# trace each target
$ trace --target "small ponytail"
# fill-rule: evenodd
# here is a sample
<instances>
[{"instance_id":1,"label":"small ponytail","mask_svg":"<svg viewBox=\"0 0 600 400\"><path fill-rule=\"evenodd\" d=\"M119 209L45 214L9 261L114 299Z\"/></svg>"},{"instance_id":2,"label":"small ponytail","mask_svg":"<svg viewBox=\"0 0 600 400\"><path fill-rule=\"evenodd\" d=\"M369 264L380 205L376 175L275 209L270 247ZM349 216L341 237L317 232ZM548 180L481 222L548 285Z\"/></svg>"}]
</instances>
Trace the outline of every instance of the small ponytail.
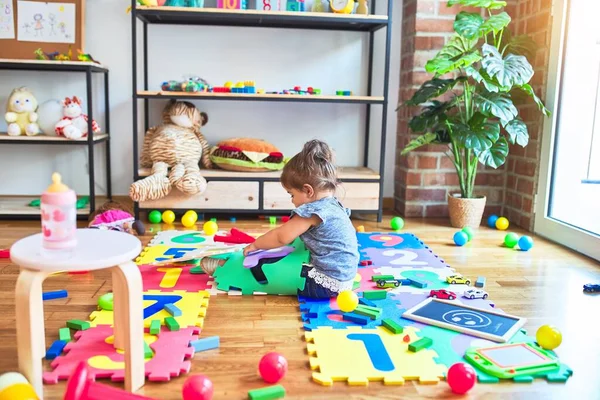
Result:
<instances>
[{"instance_id":1,"label":"small ponytail","mask_svg":"<svg viewBox=\"0 0 600 400\"><path fill-rule=\"evenodd\" d=\"M302 189L304 184L309 184L317 191L330 190L334 191L338 185L337 173L331 148L324 142L319 140L311 140L305 144L301 152L297 154L288 161L283 170L281 177L281 183L287 188Z\"/></svg>"}]
</instances>

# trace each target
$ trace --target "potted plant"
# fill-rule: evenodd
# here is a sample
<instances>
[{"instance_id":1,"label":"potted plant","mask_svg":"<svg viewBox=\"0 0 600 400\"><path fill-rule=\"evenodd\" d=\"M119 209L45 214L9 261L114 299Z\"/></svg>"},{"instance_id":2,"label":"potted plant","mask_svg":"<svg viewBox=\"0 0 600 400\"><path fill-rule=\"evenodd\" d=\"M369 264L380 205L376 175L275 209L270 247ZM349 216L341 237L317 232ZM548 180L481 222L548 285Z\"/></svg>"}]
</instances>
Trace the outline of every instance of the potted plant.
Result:
<instances>
[{"instance_id":1,"label":"potted plant","mask_svg":"<svg viewBox=\"0 0 600 400\"><path fill-rule=\"evenodd\" d=\"M496 169L505 163L509 150L509 143L525 147L529 139L527 126L519 117L519 112L513 101L519 98L532 98L545 116L550 114L529 83L535 73L528 59L535 57L535 42L525 35L513 36L507 28L512 18L500 9L507 5L505 1L491 0L449 0L447 6L459 5L482 8L486 13L460 12L455 18L453 35L435 57L426 63L426 71L433 74L433 78L422 85L405 105L410 106L422 106L420 113L412 118L409 124L411 131L420 135L409 142L403 150L402 155L422 146L432 143L446 144L449 150L446 154L452 160L459 178L460 193L448 193L449 212L452 226L461 228L465 226L476 227L480 225L486 200L485 196L477 195L474 190L478 164Z\"/></svg>"}]
</instances>

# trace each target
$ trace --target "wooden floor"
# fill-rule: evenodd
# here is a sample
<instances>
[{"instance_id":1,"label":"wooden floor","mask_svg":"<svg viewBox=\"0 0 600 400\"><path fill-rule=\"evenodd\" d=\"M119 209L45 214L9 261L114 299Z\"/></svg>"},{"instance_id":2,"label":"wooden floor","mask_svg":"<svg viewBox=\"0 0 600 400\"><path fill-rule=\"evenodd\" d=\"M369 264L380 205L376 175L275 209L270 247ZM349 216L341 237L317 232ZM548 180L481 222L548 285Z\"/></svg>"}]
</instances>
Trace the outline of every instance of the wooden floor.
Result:
<instances>
[{"instance_id":1,"label":"wooden floor","mask_svg":"<svg viewBox=\"0 0 600 400\"><path fill-rule=\"evenodd\" d=\"M407 220L405 231L415 233L439 255L460 272L471 277L487 276L486 289L497 306L509 313L528 318L526 328L532 335L541 324L555 324L563 332L563 344L557 350L560 358L574 370L574 376L565 384L550 384L539 380L531 384L506 384L478 385L467 398L488 399L600 399L600 345L600 296L582 294L582 284L589 282L600 282L600 264L536 237L534 247L529 253L501 248L504 233L482 227L469 245L459 248L452 244L453 229L447 226L447 220ZM247 391L264 385L256 373L258 360L266 352L275 350L284 354L289 362L289 371L283 382L289 399L367 399L454 398L445 382L430 387L409 382L404 386L385 386L377 381L368 387L350 387L340 382L331 387L324 387L312 382L297 302L294 297L262 296L218 296L211 298L202 336L220 335L221 341L220 349L197 354L193 360L191 373L203 373L209 376L215 385L214 399L247 399ZM110 275L104 272L82 275L62 275L50 277L44 284L44 290L68 289L69 299L44 302L47 345L57 338L58 330L69 319L85 319L96 307L97 298L111 289ZM14 304L14 290L18 269L6 260L0 260L0 373L17 370ZM0 248L8 248L15 240L40 231L37 223L15 222L0 222ZM166 383L149 383L139 392L156 399L181 399L181 388L185 375ZM61 399L65 383L45 386L45 399ZM264 221L238 222L237 227L244 229L269 229ZM365 225L367 231L386 230L387 220L381 225L364 221L355 221L355 225ZM224 222L220 228L229 228ZM152 236L145 236L144 243Z\"/></svg>"}]
</instances>

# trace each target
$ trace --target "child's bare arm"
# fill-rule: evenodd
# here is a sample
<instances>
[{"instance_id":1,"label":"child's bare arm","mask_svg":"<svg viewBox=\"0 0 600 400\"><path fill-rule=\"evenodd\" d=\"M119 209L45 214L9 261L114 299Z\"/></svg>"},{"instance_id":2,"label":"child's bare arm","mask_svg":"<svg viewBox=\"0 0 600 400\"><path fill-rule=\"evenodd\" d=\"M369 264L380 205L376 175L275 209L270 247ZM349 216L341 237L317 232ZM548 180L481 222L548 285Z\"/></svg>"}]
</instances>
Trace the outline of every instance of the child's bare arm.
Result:
<instances>
[{"instance_id":1,"label":"child's bare arm","mask_svg":"<svg viewBox=\"0 0 600 400\"><path fill-rule=\"evenodd\" d=\"M318 225L321 221L318 217L313 215L311 218L303 218L296 215L283 225L270 231L256 239L256 241L248 246L244 250L244 255L256 250L265 250L279 247L287 245L293 242L298 237L309 229L312 225Z\"/></svg>"}]
</instances>

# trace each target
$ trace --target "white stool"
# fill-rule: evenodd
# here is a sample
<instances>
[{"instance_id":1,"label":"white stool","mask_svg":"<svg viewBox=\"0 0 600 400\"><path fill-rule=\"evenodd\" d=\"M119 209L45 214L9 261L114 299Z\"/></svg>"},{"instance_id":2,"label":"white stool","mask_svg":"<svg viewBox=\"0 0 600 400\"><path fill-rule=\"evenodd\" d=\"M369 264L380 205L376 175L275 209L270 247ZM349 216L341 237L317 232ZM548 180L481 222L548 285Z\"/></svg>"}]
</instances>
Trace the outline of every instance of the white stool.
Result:
<instances>
[{"instance_id":1,"label":"white stool","mask_svg":"<svg viewBox=\"0 0 600 400\"><path fill-rule=\"evenodd\" d=\"M94 229L79 229L76 234L78 243L70 259L64 260L48 259L41 254L42 233L19 240L10 248L11 261L20 266L21 271L17 281L15 294L17 339L19 370L29 381L41 400L43 396L42 367L42 359L46 352L42 292L42 283L50 274L62 271L89 271L110 268L112 272L114 299L114 346L125 351L125 390L134 392L143 386L145 381L143 335L143 304L142 281L139 269L132 260L139 255L142 247L139 239L130 234L120 232Z\"/></svg>"}]
</instances>

